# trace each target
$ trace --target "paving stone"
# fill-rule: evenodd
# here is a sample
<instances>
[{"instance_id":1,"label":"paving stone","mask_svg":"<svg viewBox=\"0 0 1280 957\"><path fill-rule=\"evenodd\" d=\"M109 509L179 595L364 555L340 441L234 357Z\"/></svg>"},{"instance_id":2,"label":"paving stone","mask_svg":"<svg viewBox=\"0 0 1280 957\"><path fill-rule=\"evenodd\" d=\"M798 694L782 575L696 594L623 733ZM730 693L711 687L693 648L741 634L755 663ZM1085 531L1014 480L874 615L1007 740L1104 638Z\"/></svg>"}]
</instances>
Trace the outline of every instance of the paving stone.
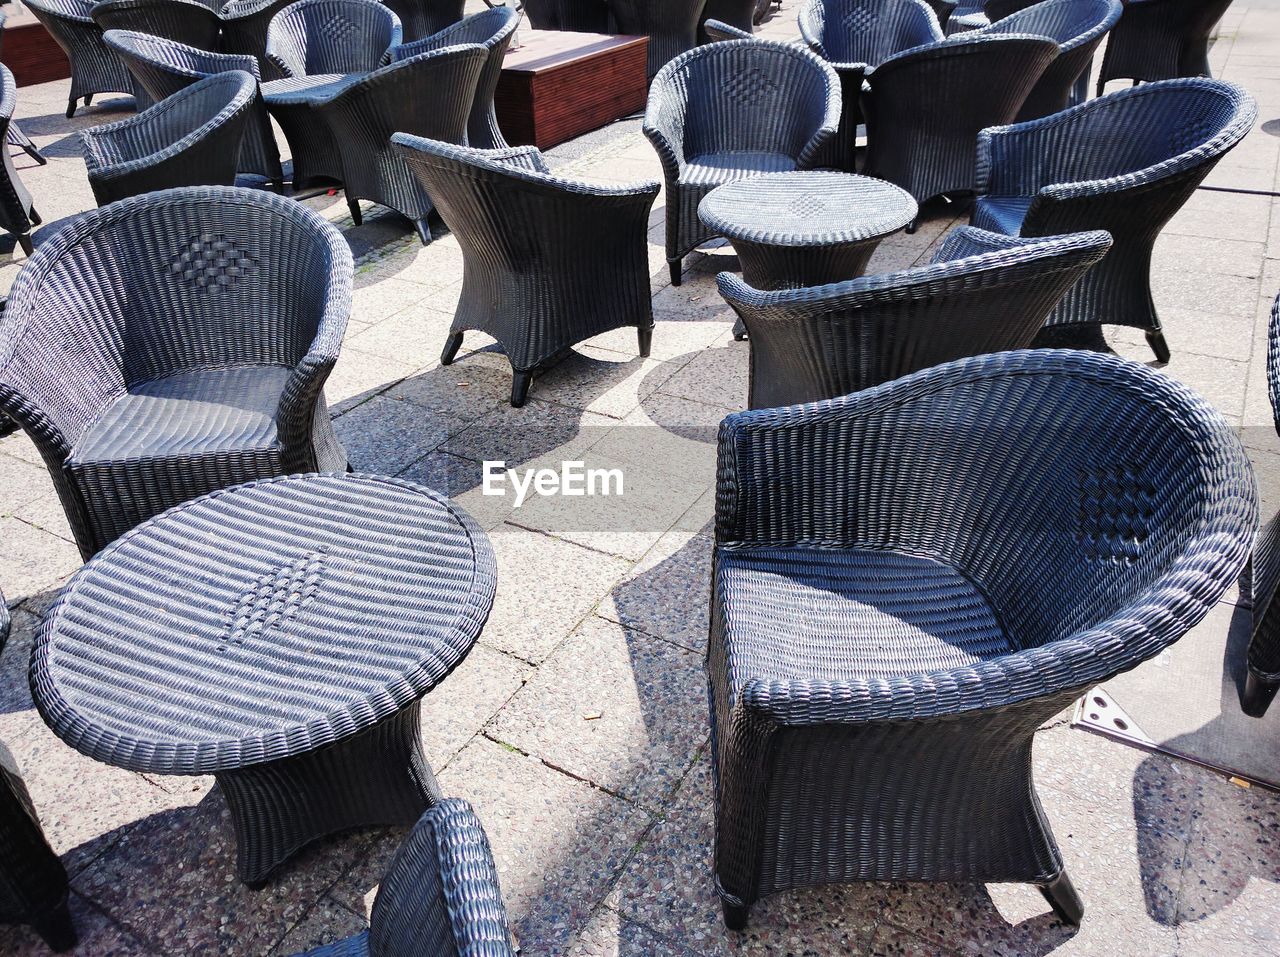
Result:
<instances>
[{"instance_id":1,"label":"paving stone","mask_svg":"<svg viewBox=\"0 0 1280 957\"><path fill-rule=\"evenodd\" d=\"M31 595L54 586L81 565L81 556L76 546L64 539L14 518L2 518L0 522L0 585L7 599L12 600Z\"/></svg>"},{"instance_id":2,"label":"paving stone","mask_svg":"<svg viewBox=\"0 0 1280 957\"><path fill-rule=\"evenodd\" d=\"M680 363L670 363L651 358L643 359L636 355L633 346L632 357L621 361L616 353L580 344L554 367L535 379L534 387L543 400L617 419L623 419L680 368Z\"/></svg>"},{"instance_id":3,"label":"paving stone","mask_svg":"<svg viewBox=\"0 0 1280 957\"><path fill-rule=\"evenodd\" d=\"M443 451L476 461L504 461L509 468L543 458L575 459L602 438L605 429L614 427L615 419L560 405L534 397L521 408L514 408L505 402L459 431L444 444Z\"/></svg>"},{"instance_id":4,"label":"paving stone","mask_svg":"<svg viewBox=\"0 0 1280 957\"><path fill-rule=\"evenodd\" d=\"M515 932L526 952L533 954L559 954L586 924L652 819L640 808L483 738L469 745L439 777L444 792L470 801L484 825L494 852L503 894Z\"/></svg>"},{"instance_id":5,"label":"paving stone","mask_svg":"<svg viewBox=\"0 0 1280 957\"><path fill-rule=\"evenodd\" d=\"M704 754L690 772L665 818L647 835L607 903L625 917L704 955L744 955L843 954L860 950L859 944L868 938L885 903L881 884L836 885L799 890L770 896L752 906L748 928L739 934L725 930L714 885L711 862L714 822L709 760Z\"/></svg>"},{"instance_id":6,"label":"paving stone","mask_svg":"<svg viewBox=\"0 0 1280 957\"><path fill-rule=\"evenodd\" d=\"M656 319L651 348L651 357L662 361L676 359L687 361L691 353L708 347L732 326L732 314L726 314L717 321L700 322L666 318ZM634 329L623 328L593 337L582 344L628 357L635 355L636 342Z\"/></svg>"},{"instance_id":7,"label":"paving stone","mask_svg":"<svg viewBox=\"0 0 1280 957\"><path fill-rule=\"evenodd\" d=\"M447 366L434 365L406 378L387 393L389 398L409 401L432 413L460 423L470 422L492 411L508 400L511 382L509 366L504 367L505 358L495 354L479 354Z\"/></svg>"},{"instance_id":8,"label":"paving stone","mask_svg":"<svg viewBox=\"0 0 1280 957\"><path fill-rule=\"evenodd\" d=\"M499 586L492 613L480 639L484 643L532 663L540 663L599 602L629 566L626 562L543 534L504 524L490 534L497 560ZM540 568L556 569L554 575L534 574Z\"/></svg>"},{"instance_id":9,"label":"paving stone","mask_svg":"<svg viewBox=\"0 0 1280 957\"><path fill-rule=\"evenodd\" d=\"M78 939L74 953L99 957L158 957L159 952L150 948L139 939L80 896L72 893L68 902ZM21 925L0 925L0 952L8 954L49 954L49 949L33 930Z\"/></svg>"},{"instance_id":10,"label":"paving stone","mask_svg":"<svg viewBox=\"0 0 1280 957\"><path fill-rule=\"evenodd\" d=\"M416 371L413 365L384 357L364 353L352 348L344 347L325 385L325 394L331 413L340 414L387 390Z\"/></svg>"},{"instance_id":11,"label":"paving stone","mask_svg":"<svg viewBox=\"0 0 1280 957\"><path fill-rule=\"evenodd\" d=\"M749 345L744 342L731 342L722 346L706 350L697 355L661 387L660 393L719 407L729 411L746 410L749 385Z\"/></svg>"},{"instance_id":12,"label":"paving stone","mask_svg":"<svg viewBox=\"0 0 1280 957\"><path fill-rule=\"evenodd\" d=\"M427 757L436 773L440 772L500 710L510 707L509 703L535 672L526 662L478 644L458 667L423 699L421 710L422 736Z\"/></svg>"},{"instance_id":13,"label":"paving stone","mask_svg":"<svg viewBox=\"0 0 1280 957\"><path fill-rule=\"evenodd\" d=\"M118 918L156 950L166 954L265 953L304 917L326 888L336 881L370 839L366 833L329 838L308 848L278 871L263 890L251 891L235 877L235 840L230 817L220 793L211 792L199 803L150 816L128 831L110 853L73 880L75 889Z\"/></svg>"},{"instance_id":14,"label":"paving stone","mask_svg":"<svg viewBox=\"0 0 1280 957\"><path fill-rule=\"evenodd\" d=\"M593 615L555 649L529 681L490 723L486 733L575 776L658 811L680 780L710 731L705 720L706 682L700 655Z\"/></svg>"},{"instance_id":15,"label":"paving stone","mask_svg":"<svg viewBox=\"0 0 1280 957\"><path fill-rule=\"evenodd\" d=\"M1202 191L1192 196L1184 206L1165 226L1164 233L1198 236L1202 238L1240 240L1253 242L1267 240L1268 225L1271 218L1269 204L1265 197Z\"/></svg>"},{"instance_id":16,"label":"paving stone","mask_svg":"<svg viewBox=\"0 0 1280 957\"><path fill-rule=\"evenodd\" d=\"M705 652L709 623L707 597L710 586L710 573L713 535L708 525L699 533L676 529L664 535L644 557L611 592L607 600L601 603L599 613L630 628L672 642L699 653Z\"/></svg>"},{"instance_id":17,"label":"paving stone","mask_svg":"<svg viewBox=\"0 0 1280 957\"><path fill-rule=\"evenodd\" d=\"M1207 244L1199 237L1163 232L1156 241L1152 261L1159 265L1167 264L1173 268L1191 263L1200 271L1256 278L1260 273L1259 268L1265 247L1263 243L1238 240L1222 239Z\"/></svg>"},{"instance_id":18,"label":"paving stone","mask_svg":"<svg viewBox=\"0 0 1280 957\"><path fill-rule=\"evenodd\" d=\"M357 471L381 474L394 474L433 450L447 439L451 431L462 427L460 423L433 413L416 404L384 396L376 396L335 420L335 429L353 468Z\"/></svg>"},{"instance_id":19,"label":"paving stone","mask_svg":"<svg viewBox=\"0 0 1280 957\"><path fill-rule=\"evenodd\" d=\"M569 957L696 957L697 952L687 949L675 941L664 938L633 922L627 920L610 908L604 907L597 911L585 928L572 942L566 952Z\"/></svg>"},{"instance_id":20,"label":"paving stone","mask_svg":"<svg viewBox=\"0 0 1280 957\"><path fill-rule=\"evenodd\" d=\"M346 908L326 897L322 897L299 923L288 932L280 943L271 949L272 956L291 957L317 947L331 944L363 932L367 927L367 921Z\"/></svg>"},{"instance_id":21,"label":"paving stone","mask_svg":"<svg viewBox=\"0 0 1280 957\"><path fill-rule=\"evenodd\" d=\"M346 345L366 353L379 355L422 368L436 365L448 334L451 317L426 306L411 306L380 320L347 337ZM410 289L420 288L408 283L402 283Z\"/></svg>"}]
</instances>

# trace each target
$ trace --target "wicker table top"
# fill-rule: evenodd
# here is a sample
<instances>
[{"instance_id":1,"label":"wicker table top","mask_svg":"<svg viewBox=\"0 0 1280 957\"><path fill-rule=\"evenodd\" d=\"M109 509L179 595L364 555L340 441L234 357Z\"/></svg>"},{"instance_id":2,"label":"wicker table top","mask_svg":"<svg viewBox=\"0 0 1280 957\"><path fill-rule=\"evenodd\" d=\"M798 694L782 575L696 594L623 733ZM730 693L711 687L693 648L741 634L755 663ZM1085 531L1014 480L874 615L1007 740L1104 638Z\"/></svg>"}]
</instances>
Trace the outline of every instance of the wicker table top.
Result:
<instances>
[{"instance_id":1,"label":"wicker table top","mask_svg":"<svg viewBox=\"0 0 1280 957\"><path fill-rule=\"evenodd\" d=\"M469 653L489 613L495 592L495 562L487 537L468 515L435 493L396 479L349 475L311 475L259 481L187 502L139 526L102 551L73 577L46 616L31 659L32 692L43 718L66 743L99 760L134 770L178 774L211 773L291 757L354 734L409 705L445 677Z\"/></svg>"},{"instance_id":2,"label":"wicker table top","mask_svg":"<svg viewBox=\"0 0 1280 957\"><path fill-rule=\"evenodd\" d=\"M801 171L766 174L732 181L711 191L699 204L699 217L709 229L732 240L782 246L821 246L855 243L882 237L905 227L916 215L918 206L910 194L891 183L865 176L833 172Z\"/></svg>"}]
</instances>

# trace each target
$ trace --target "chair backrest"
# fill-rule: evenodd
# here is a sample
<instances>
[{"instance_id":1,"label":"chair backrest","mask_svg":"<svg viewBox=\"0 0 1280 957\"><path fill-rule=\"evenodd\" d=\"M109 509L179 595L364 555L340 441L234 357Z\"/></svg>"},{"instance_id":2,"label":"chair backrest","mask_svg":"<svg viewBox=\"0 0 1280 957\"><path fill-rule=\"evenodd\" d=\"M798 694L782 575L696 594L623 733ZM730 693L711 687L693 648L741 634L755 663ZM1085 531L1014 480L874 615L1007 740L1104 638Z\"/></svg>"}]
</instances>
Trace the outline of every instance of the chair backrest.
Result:
<instances>
[{"instance_id":1,"label":"chair backrest","mask_svg":"<svg viewBox=\"0 0 1280 957\"><path fill-rule=\"evenodd\" d=\"M266 55L267 34L271 20L295 0L228 0L219 13L223 23L223 50L228 53L255 57L259 64L259 74L264 81L278 79L283 76Z\"/></svg>"},{"instance_id":2,"label":"chair backrest","mask_svg":"<svg viewBox=\"0 0 1280 957\"><path fill-rule=\"evenodd\" d=\"M716 42L730 40L749 40L755 38L753 33L716 19L706 19L703 24L703 29L709 41Z\"/></svg>"},{"instance_id":3,"label":"chair backrest","mask_svg":"<svg viewBox=\"0 0 1280 957\"><path fill-rule=\"evenodd\" d=\"M873 66L902 51L944 39L937 17L931 8L921 0L805 0L798 15L801 34L812 50L832 63L858 63Z\"/></svg>"},{"instance_id":4,"label":"chair backrest","mask_svg":"<svg viewBox=\"0 0 1280 957\"><path fill-rule=\"evenodd\" d=\"M600 33L608 32L609 9L605 0L528 0L522 5L531 27L538 30L549 30Z\"/></svg>"},{"instance_id":5,"label":"chair backrest","mask_svg":"<svg viewBox=\"0 0 1280 957\"><path fill-rule=\"evenodd\" d=\"M684 112L683 147L685 160L705 153L747 151L779 152L798 158L824 127L834 131L839 121L839 80L832 68L813 54L793 46L758 40L715 43L701 47L672 60L654 79L649 95L650 113L664 109L667 103Z\"/></svg>"},{"instance_id":6,"label":"chair backrest","mask_svg":"<svg viewBox=\"0 0 1280 957\"><path fill-rule=\"evenodd\" d=\"M103 30L129 30L157 36L212 52L218 52L221 22L217 14L206 5L195 0L104 0L92 7L91 16Z\"/></svg>"},{"instance_id":7,"label":"chair backrest","mask_svg":"<svg viewBox=\"0 0 1280 957\"><path fill-rule=\"evenodd\" d=\"M404 42L411 42L427 37L462 19L466 0L383 0L399 17L402 24Z\"/></svg>"},{"instance_id":8,"label":"chair backrest","mask_svg":"<svg viewBox=\"0 0 1280 957\"><path fill-rule=\"evenodd\" d=\"M395 13L377 0L298 0L276 14L269 24L267 35L267 57L287 76L364 73L386 64L402 38L401 24Z\"/></svg>"},{"instance_id":9,"label":"chair backrest","mask_svg":"<svg viewBox=\"0 0 1280 957\"><path fill-rule=\"evenodd\" d=\"M762 292L751 288L735 275L722 273L718 280L723 297L739 312L752 338L752 366L749 405L754 408L788 405L833 397L864 389L925 367L965 356L1027 347L1063 295L1111 246L1110 236L1102 231L1036 240L1004 237L969 227L954 230L931 265L819 287Z\"/></svg>"},{"instance_id":10,"label":"chair backrest","mask_svg":"<svg viewBox=\"0 0 1280 957\"><path fill-rule=\"evenodd\" d=\"M649 36L647 67L648 76L652 77L666 64L680 54L693 49L697 44L697 29L707 0L609 0L609 7L617 22L619 33Z\"/></svg>"},{"instance_id":11,"label":"chair backrest","mask_svg":"<svg viewBox=\"0 0 1280 957\"><path fill-rule=\"evenodd\" d=\"M721 427L716 532L720 542L828 543L898 550L941 558L975 583L1001 613L1001 623L1020 648L1031 648L1105 625L1078 638L1119 653L1130 634L1149 632L1175 639L1207 612L1243 564L1257 524L1256 494L1246 454L1223 416L1184 385L1141 364L1098 353L1070 350L1032 350L969 358L927 369L866 391L814 404L734 414Z\"/></svg>"},{"instance_id":12,"label":"chair backrest","mask_svg":"<svg viewBox=\"0 0 1280 957\"><path fill-rule=\"evenodd\" d=\"M256 78L260 75L257 58L245 55L211 53L194 47L135 31L112 30L104 33L104 41L120 58L134 77L157 102L198 80L217 73L241 69Z\"/></svg>"},{"instance_id":13,"label":"chair backrest","mask_svg":"<svg viewBox=\"0 0 1280 957\"><path fill-rule=\"evenodd\" d=\"M488 840L471 807L460 799L445 799L424 814L396 854L382 882L372 908L368 941L370 957L412 957L429 954L433 957L514 957L509 925Z\"/></svg>"},{"instance_id":14,"label":"chair backrest","mask_svg":"<svg viewBox=\"0 0 1280 957\"><path fill-rule=\"evenodd\" d=\"M43 15L59 19L79 22L83 24L93 24L91 12L94 5L94 0L34 0L27 2L23 4L38 16Z\"/></svg>"},{"instance_id":15,"label":"chair backrest","mask_svg":"<svg viewBox=\"0 0 1280 957\"><path fill-rule=\"evenodd\" d=\"M1094 41L1100 41L1119 19L1123 9L1119 0L1043 0L995 21L982 32L991 34L1008 33L1048 36L1058 43L1063 54Z\"/></svg>"}]
</instances>

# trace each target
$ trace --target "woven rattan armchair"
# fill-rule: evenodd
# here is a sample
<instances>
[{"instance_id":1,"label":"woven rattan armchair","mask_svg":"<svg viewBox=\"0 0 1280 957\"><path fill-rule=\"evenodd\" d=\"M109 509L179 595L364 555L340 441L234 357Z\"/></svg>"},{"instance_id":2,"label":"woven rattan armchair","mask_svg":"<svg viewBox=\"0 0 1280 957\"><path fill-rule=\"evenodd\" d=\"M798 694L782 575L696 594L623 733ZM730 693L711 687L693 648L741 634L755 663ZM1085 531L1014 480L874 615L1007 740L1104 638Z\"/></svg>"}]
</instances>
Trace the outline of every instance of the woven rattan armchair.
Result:
<instances>
[{"instance_id":1,"label":"woven rattan armchair","mask_svg":"<svg viewBox=\"0 0 1280 957\"><path fill-rule=\"evenodd\" d=\"M257 81L260 77L258 58L248 55L211 53L189 46L142 33L112 30L105 35L106 44L116 52L143 89L157 102L207 76L238 70L250 73ZM239 172L263 176L278 190L283 184L283 174L278 151L265 105L258 94L246 127L237 166Z\"/></svg>"},{"instance_id":2,"label":"woven rattan armchair","mask_svg":"<svg viewBox=\"0 0 1280 957\"><path fill-rule=\"evenodd\" d=\"M21 149L40 165L47 165L48 160L42 155L33 142L18 126L15 122L10 120L6 141L9 145ZM3 45L3 30L7 17L3 10L0 10L0 49Z\"/></svg>"},{"instance_id":3,"label":"woven rattan armchair","mask_svg":"<svg viewBox=\"0 0 1280 957\"><path fill-rule=\"evenodd\" d=\"M967 34L907 51L887 59L872 71L862 105L869 138L864 173L890 181L911 193L920 204L943 194L972 192L975 188L975 146L980 130L1011 122L1047 67L1058 54L1058 44L1045 36Z\"/></svg>"},{"instance_id":4,"label":"woven rattan armchair","mask_svg":"<svg viewBox=\"0 0 1280 957\"><path fill-rule=\"evenodd\" d=\"M951 4L952 8L945 20L944 27L948 35L982 29L1018 11L1034 4L1039 0L988 0L984 2Z\"/></svg>"},{"instance_id":5,"label":"woven rattan armchair","mask_svg":"<svg viewBox=\"0 0 1280 957\"><path fill-rule=\"evenodd\" d=\"M1227 422L1201 398L1156 370L1111 356L1067 350L1030 350L959 359L853 395L808 405L733 414L721 424L709 652L716 799L715 876L729 927L744 927L751 904L766 895L808 885L862 881L1024 882L1039 885L1061 921L1078 925L1083 914L1030 777L1033 733L1087 689L1160 653L1204 617L1241 571L1256 525L1256 496L1248 460Z\"/></svg>"},{"instance_id":6,"label":"woven rattan armchair","mask_svg":"<svg viewBox=\"0 0 1280 957\"><path fill-rule=\"evenodd\" d=\"M3 164L3 179L0 183L0 227L15 235L18 244L30 256L33 250L30 234L31 226L41 224L41 219L34 207L31 196L19 177L8 148L0 148L0 160ZM16 104L16 82L8 68L0 64L0 142L7 142L7 134Z\"/></svg>"},{"instance_id":7,"label":"woven rattan armchair","mask_svg":"<svg viewBox=\"0 0 1280 957\"><path fill-rule=\"evenodd\" d=\"M1035 240L1010 238L963 226L949 235L930 265L813 288L759 291L729 272L717 277L721 294L744 321L752 342L748 404L750 408L778 407L846 395L952 359L1028 347L1065 291L1105 255L1111 240L1103 231Z\"/></svg>"},{"instance_id":8,"label":"woven rattan armchair","mask_svg":"<svg viewBox=\"0 0 1280 957\"><path fill-rule=\"evenodd\" d=\"M698 27L702 19L706 0L607 0L617 26L617 33L632 35L646 35L649 39L647 61L647 74L651 79L665 65L679 55L694 48L698 41Z\"/></svg>"},{"instance_id":9,"label":"woven rattan armchair","mask_svg":"<svg viewBox=\"0 0 1280 957\"><path fill-rule=\"evenodd\" d=\"M258 61L260 80L267 82L283 78L277 68L266 56L267 35L271 21L281 11L295 0L229 0L220 12L222 23L222 46L223 52L254 57Z\"/></svg>"},{"instance_id":10,"label":"woven rattan armchair","mask_svg":"<svg viewBox=\"0 0 1280 957\"><path fill-rule=\"evenodd\" d=\"M514 368L511 405L523 406L534 372L575 343L612 329L636 326L640 355L648 356L653 327L646 238L649 213L660 187L653 181L624 186L599 186L553 177L535 147L486 152L397 134L392 139L415 174L439 206L440 214L458 240L464 263L463 290L441 360L446 366L454 360L467 330L480 330L496 338Z\"/></svg>"},{"instance_id":11,"label":"woven rattan armchair","mask_svg":"<svg viewBox=\"0 0 1280 957\"><path fill-rule=\"evenodd\" d=\"M333 432L321 390L337 356L350 309L353 268L349 246L333 226L302 204L264 191L202 186L150 193L75 216L43 243L16 281L0 324L0 409L22 425L42 453L84 558L153 514L207 492L262 476L345 469L346 457Z\"/></svg>"},{"instance_id":12,"label":"woven rattan armchair","mask_svg":"<svg viewBox=\"0 0 1280 957\"><path fill-rule=\"evenodd\" d=\"M402 22L405 42L410 42L426 38L461 20L464 14L465 0L383 0L398 16Z\"/></svg>"},{"instance_id":13,"label":"woven rattan armchair","mask_svg":"<svg viewBox=\"0 0 1280 957\"><path fill-rule=\"evenodd\" d=\"M209 52L217 52L220 48L221 20L217 13L199 0L103 0L92 7L91 15L102 31L117 30L134 31L163 38ZM156 101L135 82L135 95L138 110L143 111Z\"/></svg>"},{"instance_id":14,"label":"woven rattan armchair","mask_svg":"<svg viewBox=\"0 0 1280 957\"><path fill-rule=\"evenodd\" d=\"M480 149L506 149L508 145L499 127L494 106L494 97L500 77L505 56L519 21L519 16L512 7L499 6L474 14L426 39L402 45L394 51L393 59L400 60L453 45L480 44L487 52L487 59L479 80L468 120L468 145Z\"/></svg>"},{"instance_id":15,"label":"woven rattan armchair","mask_svg":"<svg viewBox=\"0 0 1280 957\"><path fill-rule=\"evenodd\" d=\"M1211 75L1207 57L1209 39L1215 27L1230 5L1231 0L1125 0L1123 15L1111 33L1103 58L1097 89L1099 96L1108 80L1121 78L1145 81Z\"/></svg>"},{"instance_id":16,"label":"woven rattan armchair","mask_svg":"<svg viewBox=\"0 0 1280 957\"><path fill-rule=\"evenodd\" d=\"M831 147L836 167L851 172L856 171L854 154L858 127L863 123L861 98L867 72L888 58L905 50L942 40L944 36L933 12L922 0L804 0L798 16L801 37L813 52L830 62L841 80L842 114L839 131Z\"/></svg>"},{"instance_id":17,"label":"woven rattan armchair","mask_svg":"<svg viewBox=\"0 0 1280 957\"><path fill-rule=\"evenodd\" d=\"M312 950L298 957L432 957L515 957L509 924L488 839L470 804L460 799L445 799L424 814L394 857L373 901L369 930L353 938Z\"/></svg>"},{"instance_id":18,"label":"woven rattan armchair","mask_svg":"<svg viewBox=\"0 0 1280 957\"><path fill-rule=\"evenodd\" d=\"M110 47L104 43L103 31L91 17L92 0L24 0L24 4L41 23L66 55L71 67L71 84L66 115L70 119L74 114L78 100L83 98L86 106L91 104L93 94L111 92L135 93L135 84L124 64Z\"/></svg>"},{"instance_id":19,"label":"woven rattan armchair","mask_svg":"<svg viewBox=\"0 0 1280 957\"><path fill-rule=\"evenodd\" d=\"M137 116L80 132L89 181L99 206L146 192L181 186L230 186L235 185L237 158L258 90L256 80L244 70L212 75L173 94Z\"/></svg>"},{"instance_id":20,"label":"woven rattan armchair","mask_svg":"<svg viewBox=\"0 0 1280 957\"><path fill-rule=\"evenodd\" d=\"M527 0L521 5L532 29L598 33L609 33L609 9L605 0Z\"/></svg>"},{"instance_id":21,"label":"woven rattan armchair","mask_svg":"<svg viewBox=\"0 0 1280 957\"><path fill-rule=\"evenodd\" d=\"M331 130L342 157L345 190L352 217L358 225L361 221L360 199L390 207L411 220L424 246L431 241L429 218L434 209L432 201L407 164L401 151L392 147L392 135L398 132L459 144L465 142L468 118L474 103L479 80L488 59L488 52L481 45L467 44L422 53L377 70L315 107Z\"/></svg>"},{"instance_id":22,"label":"woven rattan armchair","mask_svg":"<svg viewBox=\"0 0 1280 957\"><path fill-rule=\"evenodd\" d=\"M278 13L269 24L267 39L267 56L284 77L299 77L367 73L390 62L392 49L400 44L402 37L401 23L395 13L377 0L299 0Z\"/></svg>"},{"instance_id":23,"label":"woven rattan armchair","mask_svg":"<svg viewBox=\"0 0 1280 957\"><path fill-rule=\"evenodd\" d=\"M1254 717L1263 717L1280 689L1280 601L1276 601L1280 586L1280 514L1276 514L1260 532L1252 554L1249 595L1251 599L1252 635L1248 649L1246 679L1241 704L1245 713ZM1276 429L1280 435L1280 297L1276 298L1271 310L1268 335L1267 372L1268 392Z\"/></svg>"},{"instance_id":24,"label":"woven rattan armchair","mask_svg":"<svg viewBox=\"0 0 1280 957\"><path fill-rule=\"evenodd\" d=\"M1017 115L1017 121L1031 120L1059 112L1072 104L1082 86L1087 95L1088 72L1097 48L1121 16L1122 6L1119 0L1044 0L999 20L985 29L986 33L1012 33L1048 36L1059 44L1059 56L1050 63L1028 95Z\"/></svg>"},{"instance_id":25,"label":"woven rattan armchair","mask_svg":"<svg viewBox=\"0 0 1280 957\"><path fill-rule=\"evenodd\" d=\"M760 173L779 172L818 165L839 125L841 108L839 80L832 68L813 54L790 45L746 40L714 43L682 55L664 67L651 84L643 131L659 155L666 184L666 255L673 285L680 285L683 257L711 237L696 213L701 199L719 184Z\"/></svg>"},{"instance_id":26,"label":"woven rattan armchair","mask_svg":"<svg viewBox=\"0 0 1280 957\"><path fill-rule=\"evenodd\" d=\"M1198 78L1164 81L1113 93L1042 119L982 132L978 144L978 198L970 220L974 226L1011 235L1045 236L1087 229L1106 229L1115 241L1109 256L1069 291L1051 317L1037 344L1106 349L1100 326L1113 323L1142 329L1158 360L1165 362L1170 356L1150 292L1150 265L1153 245L1165 223L1177 212L1224 154L1247 134L1256 116L1256 107L1245 90L1219 81Z\"/></svg>"},{"instance_id":27,"label":"woven rattan armchair","mask_svg":"<svg viewBox=\"0 0 1280 957\"><path fill-rule=\"evenodd\" d=\"M51 949L59 952L71 949L78 942L67 905L68 879L64 867L44 836L32 802L9 751L0 743L0 923L14 923L31 925ZM11 619L4 597L0 594L0 651L4 646L10 630Z\"/></svg>"}]
</instances>

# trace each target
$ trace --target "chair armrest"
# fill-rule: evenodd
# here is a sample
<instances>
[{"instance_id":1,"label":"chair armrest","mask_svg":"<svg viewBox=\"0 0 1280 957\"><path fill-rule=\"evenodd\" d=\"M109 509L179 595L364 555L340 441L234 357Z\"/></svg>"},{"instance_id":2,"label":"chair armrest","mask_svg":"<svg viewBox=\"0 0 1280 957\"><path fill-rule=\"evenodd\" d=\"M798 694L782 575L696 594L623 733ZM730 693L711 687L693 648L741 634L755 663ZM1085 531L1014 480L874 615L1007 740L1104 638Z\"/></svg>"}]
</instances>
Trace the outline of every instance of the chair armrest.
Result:
<instances>
[{"instance_id":1,"label":"chair armrest","mask_svg":"<svg viewBox=\"0 0 1280 957\"><path fill-rule=\"evenodd\" d=\"M669 72L664 68L653 82L641 131L657 151L666 179L675 182L684 163L684 126L687 119L687 93L677 81L684 79L677 74Z\"/></svg>"}]
</instances>

